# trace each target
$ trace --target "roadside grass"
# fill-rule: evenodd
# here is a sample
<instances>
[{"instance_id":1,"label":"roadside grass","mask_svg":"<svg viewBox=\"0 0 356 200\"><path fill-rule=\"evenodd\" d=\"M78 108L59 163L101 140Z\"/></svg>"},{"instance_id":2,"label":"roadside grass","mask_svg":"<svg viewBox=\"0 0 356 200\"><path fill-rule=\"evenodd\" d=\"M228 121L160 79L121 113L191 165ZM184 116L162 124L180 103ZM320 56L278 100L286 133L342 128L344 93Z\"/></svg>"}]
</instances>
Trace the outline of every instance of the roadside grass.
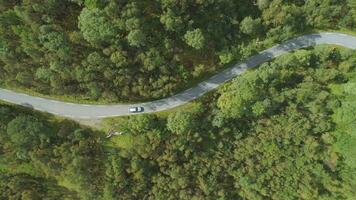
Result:
<instances>
[{"instance_id":1,"label":"roadside grass","mask_svg":"<svg viewBox=\"0 0 356 200\"><path fill-rule=\"evenodd\" d=\"M135 136L127 134L128 135L124 135L111 138L109 142L108 140L105 144L106 147L117 148L129 150L140 147L141 145L145 143L145 138L141 136Z\"/></svg>"},{"instance_id":2,"label":"roadside grass","mask_svg":"<svg viewBox=\"0 0 356 200\"><path fill-rule=\"evenodd\" d=\"M242 61L242 62L247 58L254 55L256 53L272 47L278 43L266 43L265 45L261 45L259 49L254 49L254 51L250 54L246 55L243 57L236 58L229 63L223 65L219 65L215 66L213 71L209 70L201 75L201 76L194 78L187 83L183 85L181 87L177 89L176 93L179 93L184 91L199 84L201 82L206 80L214 75L219 73L229 68L234 66L237 63ZM337 30L329 29L324 30L320 29L310 29L302 33L296 34L285 40L281 41L282 42L290 39L308 34L310 34L322 32L328 32L343 33L352 35L356 36L356 30L341 29ZM262 39L261 43L266 42L268 41Z\"/></svg>"},{"instance_id":3,"label":"roadside grass","mask_svg":"<svg viewBox=\"0 0 356 200\"><path fill-rule=\"evenodd\" d=\"M139 145L142 140L140 137L127 134L124 134L120 136L115 136L109 139L105 138L107 132L112 129L116 131L120 131L120 128L116 125L121 123L125 123L125 120L129 119L130 117L133 118L140 115L135 115L131 116L124 116L118 117L106 118L102 120L101 127L96 127L96 132L102 135L103 140L104 147L108 149L113 148L127 149ZM209 92L198 99L187 103L183 105L167 110L154 113L149 113L155 115L161 119L165 119L172 113L179 111L184 110L188 111L194 109L198 104L202 104L205 108L207 105L206 104L210 102L209 99L214 98L214 95L217 95L217 90L222 87L225 87L229 82L229 81L214 90ZM53 114L43 113L38 111L34 111L41 115L39 116L44 116L53 124L58 124L66 118L51 115ZM34 110L25 107L21 107L21 109L29 111L33 111ZM8 103L7 103L0 100L0 104L13 105ZM339 47L336 45L326 45L324 46ZM335 86L334 91L336 95L337 89ZM253 68L248 70L255 70L258 68ZM60 127L54 127L54 129L58 129Z\"/></svg>"},{"instance_id":4,"label":"roadside grass","mask_svg":"<svg viewBox=\"0 0 356 200\"><path fill-rule=\"evenodd\" d=\"M166 110L157 112L149 113L144 113L142 114L154 115L155 115L160 118L164 118L168 117L169 114L182 110L186 110L188 111L195 107L197 102L199 102L199 100L194 100L184 104L171 109ZM119 121L120 121L128 119L130 117L135 117L141 115L141 114L137 115L125 116L112 117L108 118L104 118L102 122L102 128L104 131L108 131L114 127L116 127L113 125ZM215 91L209 92L209 94L212 93L213 93L217 90L213 90ZM201 97L202 98L204 98L207 94L206 94Z\"/></svg>"},{"instance_id":5,"label":"roadside grass","mask_svg":"<svg viewBox=\"0 0 356 200\"><path fill-rule=\"evenodd\" d=\"M82 127L85 128L89 128L97 132L97 131L101 131L101 126L99 126L97 121L93 120L84 120L67 118L59 116L53 115L53 114L41 111L39 111L29 108L14 104L6 102L7 101L0 100L0 105L5 105L17 107L15 108L23 113L25 113L30 114L28 113L33 113L37 116L43 119L51 124L53 124L57 125L66 120L73 121L78 124ZM53 129L58 130L59 128L58 126L54 126Z\"/></svg>"},{"instance_id":6,"label":"roadside grass","mask_svg":"<svg viewBox=\"0 0 356 200\"><path fill-rule=\"evenodd\" d=\"M14 105L12 104L7 102L0 99L0 106L1 104L4 105Z\"/></svg>"},{"instance_id":7,"label":"roadside grass","mask_svg":"<svg viewBox=\"0 0 356 200\"><path fill-rule=\"evenodd\" d=\"M143 138L139 136L135 136L129 133L123 133L122 135L118 136L114 136L110 138L105 138L103 143L106 150L109 150L113 148L126 149L130 149L136 147L140 145L140 143L144 142L144 138ZM102 133L105 134L103 137L111 130L118 131L118 132L122 131L119 126L131 117L131 118L139 116L140 115L135 115L131 116L123 116L107 118L103 119L103 120L101 124ZM192 109L195 105L197 101L192 101L180 106L176 107L175 108L163 111L154 113L147 113L145 114L151 115L155 115L159 118L162 119L166 118L170 114L176 112L180 110L188 110Z\"/></svg>"},{"instance_id":8,"label":"roadside grass","mask_svg":"<svg viewBox=\"0 0 356 200\"><path fill-rule=\"evenodd\" d=\"M83 104L97 105L101 105L106 104L104 105L113 104L118 104L116 103L124 104L128 104L128 102L119 102L121 101L114 102L108 101L104 99L92 100L89 99L82 96L61 95L48 95L37 92L30 89L26 88L13 87L2 84L0 86L4 88L4 89L8 89L17 92L27 94L27 95L39 97L52 100L64 101L65 102ZM131 102L129 103L133 103L135 102Z\"/></svg>"},{"instance_id":9,"label":"roadside grass","mask_svg":"<svg viewBox=\"0 0 356 200\"><path fill-rule=\"evenodd\" d=\"M105 138L103 143L106 150L110 151L110 149L115 149L119 148L121 150L136 148L138 148L145 143L145 138L139 135L133 135L130 133L124 133L118 136L114 136L110 138ZM180 111L186 111L188 112L192 110L197 109L202 106L205 107L209 107L208 102L212 102L211 99L216 97L218 88L205 94L198 99L192 101L185 104L168 110L152 113L146 113L146 115L155 115L160 120L164 121L171 114ZM123 116L107 118L103 119L102 123L102 127L103 133L108 133L109 130L113 130L119 132L124 131L120 129L120 124L126 124L128 120L138 117L140 115L133 115L129 116Z\"/></svg>"},{"instance_id":10,"label":"roadside grass","mask_svg":"<svg viewBox=\"0 0 356 200\"><path fill-rule=\"evenodd\" d=\"M179 111L188 111L194 109L199 103L204 107L212 107L208 105L215 97L216 100L218 94L218 90L223 87L227 87L225 86L232 82L228 81L223 84L216 89L211 91L199 98L193 101L187 103L183 105L167 110L154 113L147 113L149 114L153 114L162 119L166 119L170 114ZM115 136L109 139L105 140L105 144L109 147L120 148L124 148L131 147L136 145L134 141L137 139L137 136L133 136L128 133L120 136ZM130 118L133 118L139 115L134 115L132 116L123 116L119 117L107 118L103 119L102 126L103 130L107 132L111 129L113 129L116 131L121 131L117 124L122 124ZM310 49L317 48L328 47L333 48L344 49L346 48L341 46L335 45L328 45L319 45L315 47L310 47ZM333 86L334 93L342 93L337 91L339 86ZM246 73L259 69L257 68L250 68ZM288 54L292 54L296 51L293 51ZM273 62L273 59L267 62ZM356 94L354 99L356 100Z\"/></svg>"},{"instance_id":11,"label":"roadside grass","mask_svg":"<svg viewBox=\"0 0 356 200\"><path fill-rule=\"evenodd\" d=\"M315 29L314 32L327 32L342 33L351 35L356 36L356 30L344 29L335 30L333 29L329 29L323 30L319 29Z\"/></svg>"},{"instance_id":12,"label":"roadside grass","mask_svg":"<svg viewBox=\"0 0 356 200\"><path fill-rule=\"evenodd\" d=\"M103 99L99 99L95 100L83 96L61 95L48 95L37 92L27 88L19 87L13 87L3 84L0 85L0 86L4 88L34 96L55 100L74 103L85 104L100 105L104 104L108 105L113 104L121 104L142 103L168 97L164 96L159 98L148 98L143 101L111 101ZM175 94L182 92L187 89L193 87L197 85L201 82L222 71L231 67L236 63L243 60L252 55L258 52L276 45L276 42L269 42L268 39L260 40L261 45L246 55L235 58L230 63L222 65L219 64L214 66L211 63L211 59L205 63L203 63L210 67L206 71L202 73L197 77L189 78L189 81L183 84L175 90ZM335 32L344 33L356 36L356 30L341 29L337 30L329 29L324 30L318 29L309 29L301 33L295 34L288 38L286 40L307 34L322 32ZM247 46L252 45L255 41L250 42L242 41L241 44L246 42ZM286 41L284 40L279 42Z\"/></svg>"},{"instance_id":13,"label":"roadside grass","mask_svg":"<svg viewBox=\"0 0 356 200\"><path fill-rule=\"evenodd\" d=\"M22 106L14 104L1 100L0 101L0 106L3 105L5 105L10 106L14 108L21 113L26 113L28 114L33 112L34 114L35 115L44 119L48 119L49 122L56 122L66 119L64 118L59 116L55 116L52 114L45 112L35 110L31 108L29 108Z\"/></svg>"}]
</instances>

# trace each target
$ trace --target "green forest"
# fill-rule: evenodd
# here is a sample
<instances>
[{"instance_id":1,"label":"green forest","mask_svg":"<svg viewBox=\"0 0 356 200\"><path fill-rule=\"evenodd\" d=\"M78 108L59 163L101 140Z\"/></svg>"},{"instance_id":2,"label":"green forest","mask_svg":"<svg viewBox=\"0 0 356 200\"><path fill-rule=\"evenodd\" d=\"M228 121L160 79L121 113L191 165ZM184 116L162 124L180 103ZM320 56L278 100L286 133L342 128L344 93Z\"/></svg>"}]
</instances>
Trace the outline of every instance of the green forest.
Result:
<instances>
[{"instance_id":1,"label":"green forest","mask_svg":"<svg viewBox=\"0 0 356 200\"><path fill-rule=\"evenodd\" d=\"M81 199L88 200L146 199L153 200L241 200L262 200L266 199L281 200L352 200L356 195L356 89L356 51L333 46L318 46L286 54L245 73L200 99L173 111L108 119L104 122L106 126L124 134L107 140L104 133L81 126L71 121L7 104L0 104L0 200L56 200L60 199L69 200Z\"/></svg>"},{"instance_id":2,"label":"green forest","mask_svg":"<svg viewBox=\"0 0 356 200\"><path fill-rule=\"evenodd\" d=\"M356 5L354 0L182 0L34 0L0 0L0 86L38 94L60 97L66 96L77 101L81 100L111 102L141 101L169 96L188 87L209 75L215 73L233 62L244 58L279 42L298 35L318 30L339 29L355 30L356 18Z\"/></svg>"}]
</instances>

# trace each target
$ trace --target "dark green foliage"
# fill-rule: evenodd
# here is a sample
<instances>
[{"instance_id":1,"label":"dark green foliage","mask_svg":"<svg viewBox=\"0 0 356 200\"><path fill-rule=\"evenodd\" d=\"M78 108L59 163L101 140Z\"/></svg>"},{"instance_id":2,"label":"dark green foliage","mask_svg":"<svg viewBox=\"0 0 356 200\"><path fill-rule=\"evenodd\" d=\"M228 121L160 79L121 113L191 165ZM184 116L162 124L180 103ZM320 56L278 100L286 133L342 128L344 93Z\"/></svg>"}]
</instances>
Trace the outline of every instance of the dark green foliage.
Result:
<instances>
[{"instance_id":1,"label":"dark green foliage","mask_svg":"<svg viewBox=\"0 0 356 200\"><path fill-rule=\"evenodd\" d=\"M103 167L104 155L99 136L91 130L81 128L77 124L67 121L48 121L46 116L41 115L37 113L32 113L10 106L0 104L0 157L0 199L77 199L80 197L83 199L96 199L100 196L101 190L101 183L103 180Z\"/></svg>"},{"instance_id":2,"label":"dark green foliage","mask_svg":"<svg viewBox=\"0 0 356 200\"><path fill-rule=\"evenodd\" d=\"M241 21L240 28L243 33L253 36L259 35L262 31L262 27L263 28L261 23L261 19L253 19L250 17L246 17Z\"/></svg>"},{"instance_id":3,"label":"dark green foliage","mask_svg":"<svg viewBox=\"0 0 356 200\"><path fill-rule=\"evenodd\" d=\"M107 170L108 181L105 187L104 196L108 199L259 199L330 199L352 199L355 194L356 173L352 131L354 127L351 122L356 115L347 102L329 87L339 88L348 99L354 92L347 76L355 72L353 68L345 71L345 65L355 59L355 50L340 50L322 46L312 51L302 50L279 58L237 78L219 91L217 95L209 96L200 103L188 108L174 112L163 118L166 122L166 126L155 126L147 128L138 135L136 130L132 131L128 130L120 140L130 136L133 141L141 142L120 144L117 153L112 154ZM146 122L146 118L132 116L127 119L119 118L120 125L131 123L136 118L135 123ZM342 59L329 56L331 51L340 55ZM209 108L202 110L202 104ZM115 128L122 131L122 125ZM345 123L350 125L343 128Z\"/></svg>"},{"instance_id":4,"label":"dark green foliage","mask_svg":"<svg viewBox=\"0 0 356 200\"><path fill-rule=\"evenodd\" d=\"M170 115L169 116L167 120L167 127L171 132L179 134L189 131L194 130L194 129L197 125L196 119L194 119L194 113L187 112L181 111L179 111L175 113Z\"/></svg>"},{"instance_id":5,"label":"dark green foliage","mask_svg":"<svg viewBox=\"0 0 356 200\"><path fill-rule=\"evenodd\" d=\"M2 174L0 171L0 199L14 199L29 200L42 199L46 200L57 199L78 199L75 195L68 190L55 184L53 181L44 179L45 178L32 177L28 175L24 174L8 175Z\"/></svg>"},{"instance_id":6,"label":"dark green foliage","mask_svg":"<svg viewBox=\"0 0 356 200\"><path fill-rule=\"evenodd\" d=\"M356 195L356 152L355 51L318 46L314 51L302 50L279 58L239 77L191 109L174 112L165 117L153 115L140 115L120 118L113 128L124 134L112 139L119 141L117 146L109 147L102 144L103 139L94 132L69 121L59 121L50 117L6 105L0 104L0 199L103 199L194 199L262 199L353 199ZM0 84L15 87L26 87L45 94L67 94L89 99L100 99L109 101L157 98L171 94L194 78L198 78L234 60L245 57L264 47L311 29L343 28L354 29L356 16L355 5L352 0L287 0L240 0L180 1L164 0L150 1L126 0L35 0L13 1L0 0Z\"/></svg>"},{"instance_id":7,"label":"dark green foliage","mask_svg":"<svg viewBox=\"0 0 356 200\"><path fill-rule=\"evenodd\" d=\"M109 42L114 41L114 39L117 34L117 30L115 30L115 26L105 14L105 13L97 8L92 9L84 8L81 12L81 13L78 20L79 26L85 40L95 45L97 44L99 45L103 43L104 42Z\"/></svg>"},{"instance_id":8,"label":"dark green foliage","mask_svg":"<svg viewBox=\"0 0 356 200\"><path fill-rule=\"evenodd\" d=\"M172 1L162 0L151 1L147 0L130 0L126 1L110 0L41 0L7 1L1 0L0 8L0 84L10 87L25 88L48 95L70 95L75 98L107 101L146 100L170 95L191 84L194 79L198 79L223 67L223 65L250 55L277 42L315 28L336 29L342 28L353 29L355 25L355 7L352 1L319 0L301 1L261 0L256 2L248 0Z\"/></svg>"},{"instance_id":9,"label":"dark green foliage","mask_svg":"<svg viewBox=\"0 0 356 200\"><path fill-rule=\"evenodd\" d=\"M51 136L44 133L49 132L45 129L44 125L35 118L28 116L19 116L14 119L8 123L7 128L7 135L10 139L11 142L17 149L25 151L33 150L35 148L39 146L46 146L49 142Z\"/></svg>"},{"instance_id":10,"label":"dark green foliage","mask_svg":"<svg viewBox=\"0 0 356 200\"><path fill-rule=\"evenodd\" d=\"M355 126L353 122L356 118L355 105L355 51L324 46L320 46L312 50L299 50L292 54L285 55L246 73L227 84L214 94L166 116L152 114L136 115L111 120L112 128L123 135L111 138L113 143L102 144L103 139L92 131L81 127L70 121L59 121L34 112L31 117L29 112L10 106L0 105L0 199L96 199L100 200L133 199L276 199L290 200L288 199L352 199L355 195L356 178L355 149ZM93 53L87 60L93 65L105 61L100 54ZM158 65L161 60L152 60L151 55L156 53L152 50L142 59L148 59L146 66ZM120 51L114 56L122 57L126 54Z\"/></svg>"}]
</instances>

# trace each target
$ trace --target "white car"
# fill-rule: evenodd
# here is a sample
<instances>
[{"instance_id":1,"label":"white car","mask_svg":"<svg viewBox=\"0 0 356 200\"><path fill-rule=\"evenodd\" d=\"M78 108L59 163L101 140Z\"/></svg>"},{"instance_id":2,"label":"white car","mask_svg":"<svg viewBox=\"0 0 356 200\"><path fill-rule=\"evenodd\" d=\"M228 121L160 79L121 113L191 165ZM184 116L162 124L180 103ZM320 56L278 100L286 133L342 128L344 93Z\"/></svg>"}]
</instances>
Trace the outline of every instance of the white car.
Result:
<instances>
[{"instance_id":1,"label":"white car","mask_svg":"<svg viewBox=\"0 0 356 200\"><path fill-rule=\"evenodd\" d=\"M129 109L129 113L139 113L144 111L144 108L139 106L137 107L130 107Z\"/></svg>"}]
</instances>

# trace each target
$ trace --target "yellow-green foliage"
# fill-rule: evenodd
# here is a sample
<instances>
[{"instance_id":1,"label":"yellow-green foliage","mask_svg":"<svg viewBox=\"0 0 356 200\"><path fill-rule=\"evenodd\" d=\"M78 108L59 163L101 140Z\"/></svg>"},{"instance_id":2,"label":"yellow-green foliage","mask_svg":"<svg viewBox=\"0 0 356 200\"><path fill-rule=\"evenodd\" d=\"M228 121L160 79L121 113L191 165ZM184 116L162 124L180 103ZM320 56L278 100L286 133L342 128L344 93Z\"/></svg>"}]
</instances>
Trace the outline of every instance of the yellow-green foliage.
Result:
<instances>
[{"instance_id":1,"label":"yellow-green foliage","mask_svg":"<svg viewBox=\"0 0 356 200\"><path fill-rule=\"evenodd\" d=\"M356 168L356 82L350 82L342 85L338 85L337 89L332 90L338 94L341 100L341 106L337 108L334 112L333 119L337 125L336 130L336 137L338 138L338 142L335 145L337 151L341 153L345 158L347 163L351 166Z\"/></svg>"}]
</instances>

